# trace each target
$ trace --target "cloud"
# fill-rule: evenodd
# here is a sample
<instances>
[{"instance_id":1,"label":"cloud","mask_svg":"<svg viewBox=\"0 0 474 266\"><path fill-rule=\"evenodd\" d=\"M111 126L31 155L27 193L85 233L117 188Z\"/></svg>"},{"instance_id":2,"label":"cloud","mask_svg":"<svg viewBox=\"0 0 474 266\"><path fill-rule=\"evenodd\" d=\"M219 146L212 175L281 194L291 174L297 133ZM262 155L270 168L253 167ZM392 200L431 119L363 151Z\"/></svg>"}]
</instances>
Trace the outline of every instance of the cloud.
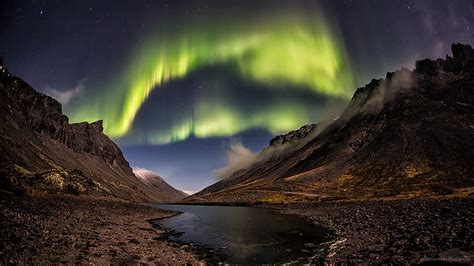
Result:
<instances>
[{"instance_id":1,"label":"cloud","mask_svg":"<svg viewBox=\"0 0 474 266\"><path fill-rule=\"evenodd\" d=\"M233 139L226 145L228 146L227 157L227 166L214 170L217 176L217 180L225 179L238 170L242 169L251 165L255 160L257 155L247 148L242 144L241 140L237 139Z\"/></svg>"},{"instance_id":2,"label":"cloud","mask_svg":"<svg viewBox=\"0 0 474 266\"><path fill-rule=\"evenodd\" d=\"M152 181L150 180L155 180L160 179L164 181L159 175L147 169L138 167L132 167L132 172L133 170L134 175L143 181L147 182L145 183Z\"/></svg>"},{"instance_id":3,"label":"cloud","mask_svg":"<svg viewBox=\"0 0 474 266\"><path fill-rule=\"evenodd\" d=\"M64 91L59 90L50 88L48 88L43 91L46 95L50 96L55 99L59 102L64 106L66 106L71 100L73 98L79 95L83 92L85 88L84 83L85 82L81 81L76 84L76 85L69 89Z\"/></svg>"},{"instance_id":4,"label":"cloud","mask_svg":"<svg viewBox=\"0 0 474 266\"><path fill-rule=\"evenodd\" d=\"M131 166L132 170L133 171L135 172L148 171L148 169L140 167Z\"/></svg>"},{"instance_id":5,"label":"cloud","mask_svg":"<svg viewBox=\"0 0 474 266\"><path fill-rule=\"evenodd\" d=\"M156 174L149 170L145 168L137 167L132 166L132 171L135 175L140 176L144 176L142 175L147 174L149 173L157 175L158 174Z\"/></svg>"},{"instance_id":6,"label":"cloud","mask_svg":"<svg viewBox=\"0 0 474 266\"><path fill-rule=\"evenodd\" d=\"M326 106L321 112L321 121L303 138L295 137L294 141L290 141L283 144L271 145L264 149L259 153L254 153L243 145L240 139L233 139L228 143L226 144L227 150L227 166L214 170L217 180L226 179L239 170L247 168L256 163L264 163L275 156L279 156L300 148L320 134L324 129L335 121L346 107L346 103L333 101L329 101ZM303 130L297 128L294 130Z\"/></svg>"},{"instance_id":7,"label":"cloud","mask_svg":"<svg viewBox=\"0 0 474 266\"><path fill-rule=\"evenodd\" d=\"M383 106L386 102L392 100L395 94L396 94L400 91L409 89L413 86L415 81L412 72L406 69L394 71L391 78L382 80L380 84L374 91L371 95L366 95L365 98L369 97L360 111L370 113L373 112L378 112Z\"/></svg>"}]
</instances>

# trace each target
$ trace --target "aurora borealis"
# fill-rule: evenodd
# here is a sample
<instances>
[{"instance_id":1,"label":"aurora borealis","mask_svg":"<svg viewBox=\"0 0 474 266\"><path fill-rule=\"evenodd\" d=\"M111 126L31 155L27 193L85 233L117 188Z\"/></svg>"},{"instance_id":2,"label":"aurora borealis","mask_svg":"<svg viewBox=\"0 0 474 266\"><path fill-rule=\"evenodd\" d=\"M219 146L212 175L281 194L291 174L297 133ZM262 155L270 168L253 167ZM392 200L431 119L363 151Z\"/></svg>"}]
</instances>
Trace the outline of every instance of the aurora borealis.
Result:
<instances>
[{"instance_id":1,"label":"aurora borealis","mask_svg":"<svg viewBox=\"0 0 474 266\"><path fill-rule=\"evenodd\" d=\"M68 111L72 121L92 121L103 119L106 133L113 137L123 137L127 135L139 110L151 93L159 93L162 85L187 76L194 71L215 65L227 65L230 70L241 78L265 85L270 90L307 90L315 94L331 97L345 98L350 97L353 84L346 54L337 36L317 11L307 12L291 6L291 10L280 7L267 14L256 14L245 19L225 18L210 11L195 17L185 18L166 25L157 26L158 30L147 37L143 45L132 53L131 59L124 64L124 69L112 80L105 83L100 91L87 101L77 103L75 107ZM133 142L160 144L183 140L192 135L201 138L219 136L231 136L242 131L254 128L263 128L275 134L285 132L312 121L315 115L308 115L303 105L290 101L254 109L252 114L244 115L239 106L228 105L228 93L216 91L207 99L199 98L188 113L171 114L173 122L168 128L156 128L151 132L147 132L145 137L136 136ZM149 121L159 123L162 121Z\"/></svg>"},{"instance_id":2,"label":"aurora borealis","mask_svg":"<svg viewBox=\"0 0 474 266\"><path fill-rule=\"evenodd\" d=\"M100 0L63 1L59 0L1 0L0 5L0 53L9 71L25 80L37 90L63 101L63 111L73 122L103 119L106 133L117 143L132 166L149 169L161 175L171 184L180 189L195 191L215 182L215 170L225 166L230 143L237 143L254 153L263 149L274 136L323 119L334 119L346 105L356 88L401 67L412 68L417 59L443 57L450 52L451 42L473 43L474 25L474 2L470 0L259 0Z\"/></svg>"}]
</instances>

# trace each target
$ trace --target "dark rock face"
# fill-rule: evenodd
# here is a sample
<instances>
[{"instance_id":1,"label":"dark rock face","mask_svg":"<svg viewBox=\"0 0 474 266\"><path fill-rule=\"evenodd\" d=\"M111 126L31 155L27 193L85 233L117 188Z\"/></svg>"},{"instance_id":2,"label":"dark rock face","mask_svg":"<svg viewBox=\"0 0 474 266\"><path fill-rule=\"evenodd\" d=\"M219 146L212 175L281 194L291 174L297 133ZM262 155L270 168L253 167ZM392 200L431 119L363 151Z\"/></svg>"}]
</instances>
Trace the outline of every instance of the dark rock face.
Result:
<instances>
[{"instance_id":1,"label":"dark rock face","mask_svg":"<svg viewBox=\"0 0 474 266\"><path fill-rule=\"evenodd\" d=\"M373 80L364 87L357 89L349 105L336 121L314 136L301 147L291 148L281 151L278 155L255 163L249 168L236 172L229 178L207 188L189 199L222 202L279 202L308 201L337 198L369 198L418 195L425 195L453 193L470 193L474 184L474 165L471 160L474 156L474 71L474 52L470 45L453 44L453 58L417 61L414 72L404 69L388 74L385 79ZM300 135L300 130L272 139L270 147L284 143L289 143Z\"/></svg>"},{"instance_id":2,"label":"dark rock face","mask_svg":"<svg viewBox=\"0 0 474 266\"><path fill-rule=\"evenodd\" d=\"M453 60L455 62L450 62L449 57L447 61L448 65L448 66L452 66L455 70L461 70L465 68L471 69L474 65L474 53L472 47L469 45L464 45L457 43L459 44L453 44L452 46Z\"/></svg>"},{"instance_id":3,"label":"dark rock face","mask_svg":"<svg viewBox=\"0 0 474 266\"><path fill-rule=\"evenodd\" d=\"M0 77L0 115L2 119L0 126L0 170L2 174L0 181L1 188L8 190L46 191L53 192L68 192L105 195L111 195L121 198L142 201L161 201L165 199L157 191L136 178L118 146L103 133L102 121L70 124L68 118L62 114L62 109L60 103L50 97L37 92L21 79L3 73Z\"/></svg>"},{"instance_id":4,"label":"dark rock face","mask_svg":"<svg viewBox=\"0 0 474 266\"><path fill-rule=\"evenodd\" d=\"M309 125L302 126L300 129L292 131L286 134L279 135L274 138L270 141L270 146L275 146L285 144L294 143L302 140L310 135L315 130L317 125L315 124L307 124Z\"/></svg>"},{"instance_id":5,"label":"dark rock face","mask_svg":"<svg viewBox=\"0 0 474 266\"><path fill-rule=\"evenodd\" d=\"M27 120L33 131L37 133L55 140L65 145L69 148L78 153L89 153L102 158L111 165L122 165L128 168L128 163L124 158L120 150L103 132L102 120L91 123L84 122L80 123L70 124L68 118L62 112L61 104L52 98L37 92L22 80L13 78L11 85L14 85L7 90L7 97L17 100L21 113Z\"/></svg>"},{"instance_id":6,"label":"dark rock face","mask_svg":"<svg viewBox=\"0 0 474 266\"><path fill-rule=\"evenodd\" d=\"M0 78L7 77L11 77L11 75L5 68L5 66L4 66L2 57L0 57Z\"/></svg>"}]
</instances>

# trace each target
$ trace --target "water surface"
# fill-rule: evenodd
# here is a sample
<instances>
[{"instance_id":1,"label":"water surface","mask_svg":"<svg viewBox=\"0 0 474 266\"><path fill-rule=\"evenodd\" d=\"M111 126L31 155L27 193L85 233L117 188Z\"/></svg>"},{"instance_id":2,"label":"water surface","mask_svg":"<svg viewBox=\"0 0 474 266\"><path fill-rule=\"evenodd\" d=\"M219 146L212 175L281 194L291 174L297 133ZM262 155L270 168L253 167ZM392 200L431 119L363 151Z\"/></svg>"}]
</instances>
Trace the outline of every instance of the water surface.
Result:
<instances>
[{"instance_id":1,"label":"water surface","mask_svg":"<svg viewBox=\"0 0 474 266\"><path fill-rule=\"evenodd\" d=\"M299 216L283 214L273 210L249 207L219 206L171 205L163 205L153 204L157 208L183 212L177 216L157 221L157 224L183 234L170 235L170 240L197 244L197 245L211 248L217 251L223 257L222 261L229 263L278 263L301 262L317 262L321 256L318 244L329 240L328 232L323 228L312 223Z\"/></svg>"}]
</instances>

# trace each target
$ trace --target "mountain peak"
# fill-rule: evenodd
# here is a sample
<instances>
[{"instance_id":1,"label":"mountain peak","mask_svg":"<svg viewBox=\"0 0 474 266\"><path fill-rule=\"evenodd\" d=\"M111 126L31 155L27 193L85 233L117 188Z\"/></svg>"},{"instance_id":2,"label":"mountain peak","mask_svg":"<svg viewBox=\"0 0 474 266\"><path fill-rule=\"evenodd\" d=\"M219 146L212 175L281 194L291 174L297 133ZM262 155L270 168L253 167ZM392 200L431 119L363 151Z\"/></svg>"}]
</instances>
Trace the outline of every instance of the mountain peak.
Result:
<instances>
[{"instance_id":1,"label":"mountain peak","mask_svg":"<svg viewBox=\"0 0 474 266\"><path fill-rule=\"evenodd\" d=\"M454 43L451 45L452 57L447 54L446 59L439 58L435 60L427 59L416 61L415 66L415 72L419 74L423 74L428 76L432 76L436 75L440 71L446 72L457 73L463 71L467 73L474 69L474 53L473 49L470 45L457 43Z\"/></svg>"},{"instance_id":2,"label":"mountain peak","mask_svg":"<svg viewBox=\"0 0 474 266\"><path fill-rule=\"evenodd\" d=\"M135 175L143 180L143 181L148 182L155 180L159 180L164 182L163 178L157 174L147 169L143 168L132 167L132 170Z\"/></svg>"},{"instance_id":3,"label":"mountain peak","mask_svg":"<svg viewBox=\"0 0 474 266\"><path fill-rule=\"evenodd\" d=\"M472 61L474 60L474 53L473 49L470 44L453 43L451 47L452 52L454 60L462 65L467 62Z\"/></svg>"},{"instance_id":4,"label":"mountain peak","mask_svg":"<svg viewBox=\"0 0 474 266\"><path fill-rule=\"evenodd\" d=\"M136 167L132 167L134 175L139 178L144 183L153 187L158 190L160 194L168 198L172 201L176 201L184 198L188 196L188 194L176 189L167 183L162 177L150 170L143 168Z\"/></svg>"},{"instance_id":5,"label":"mountain peak","mask_svg":"<svg viewBox=\"0 0 474 266\"><path fill-rule=\"evenodd\" d=\"M103 132L103 120L97 120L99 121L92 122L90 125L98 130L98 131Z\"/></svg>"},{"instance_id":6,"label":"mountain peak","mask_svg":"<svg viewBox=\"0 0 474 266\"><path fill-rule=\"evenodd\" d=\"M8 178L0 178L0 188L12 191L23 191L34 190L59 193L69 193L71 189L80 194L103 195L112 196L124 199L138 201L166 201L170 198L162 196L158 190L144 183L135 176L120 149L103 131L103 121L74 123L69 123L68 117L63 114L61 104L54 99L35 90L20 78L14 77L7 71L2 62L0 80L0 116L3 120L0 124L0 133L3 137L0 141L0 171Z\"/></svg>"},{"instance_id":7,"label":"mountain peak","mask_svg":"<svg viewBox=\"0 0 474 266\"><path fill-rule=\"evenodd\" d=\"M474 170L471 160L474 156L474 130L474 52L470 45L452 44L453 57L433 60L428 59L417 61L415 71L403 69L387 73L386 79L374 79L368 84L356 90L351 101L339 118L316 134L308 134L312 126L308 125L294 131L275 137L257 158L264 158L255 162L244 170L235 172L232 176L217 183L188 198L187 202L197 201L238 203L311 201L327 199L360 199L415 195L436 195L442 191L449 191L454 194L474 185L472 174ZM269 159L261 154L269 153L270 147L294 141L306 135L304 144L295 149L286 149Z\"/></svg>"},{"instance_id":8,"label":"mountain peak","mask_svg":"<svg viewBox=\"0 0 474 266\"><path fill-rule=\"evenodd\" d=\"M289 133L279 135L270 140L270 146L274 146L297 142L302 140L311 134L317 126L316 124L307 124L296 130L288 132Z\"/></svg>"},{"instance_id":9,"label":"mountain peak","mask_svg":"<svg viewBox=\"0 0 474 266\"><path fill-rule=\"evenodd\" d=\"M5 66L3 60L3 59L0 55L0 78L3 78L1 79L8 77L8 78L12 76L10 72L9 73Z\"/></svg>"}]
</instances>

